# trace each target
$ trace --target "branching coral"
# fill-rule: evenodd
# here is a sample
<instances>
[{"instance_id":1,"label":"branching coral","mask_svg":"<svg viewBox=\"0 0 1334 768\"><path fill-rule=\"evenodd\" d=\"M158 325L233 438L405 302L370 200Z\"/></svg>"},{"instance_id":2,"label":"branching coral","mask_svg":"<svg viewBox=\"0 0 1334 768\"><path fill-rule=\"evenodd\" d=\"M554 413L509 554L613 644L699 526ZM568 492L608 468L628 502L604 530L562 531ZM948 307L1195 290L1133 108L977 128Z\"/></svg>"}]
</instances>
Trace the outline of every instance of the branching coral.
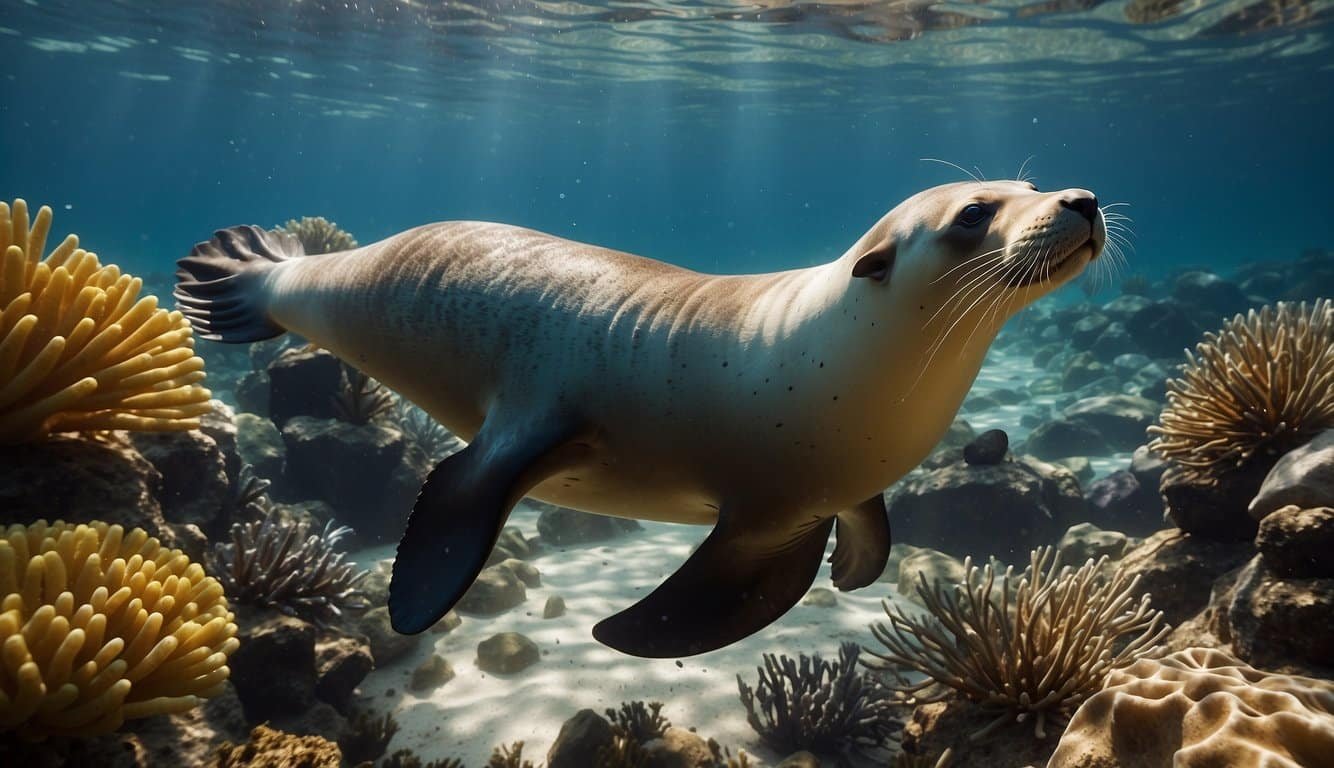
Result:
<instances>
[{"instance_id":1,"label":"branching coral","mask_svg":"<svg viewBox=\"0 0 1334 768\"><path fill-rule=\"evenodd\" d=\"M891 692L858 670L859 647L854 643L844 643L837 662L801 655L799 663L786 656L764 655L758 685L752 690L738 675L737 682L749 724L775 749L787 753L805 749L820 754L844 756L884 748L899 724L894 718Z\"/></svg>"},{"instance_id":2,"label":"branching coral","mask_svg":"<svg viewBox=\"0 0 1334 768\"><path fill-rule=\"evenodd\" d=\"M1219 333L1208 333L1193 354L1188 351L1181 378L1168 380L1167 404L1158 424L1148 429L1156 436L1149 446L1165 459L1194 470L1215 473L1241 467L1258 455L1276 456L1304 442L1318 432L1334 426L1334 303L1325 298L1310 305L1284 302L1232 318Z\"/></svg>"},{"instance_id":3,"label":"branching coral","mask_svg":"<svg viewBox=\"0 0 1334 768\"><path fill-rule=\"evenodd\" d=\"M336 550L339 542L352 531L346 527L333 528L331 521L320 533L310 533L308 524L284 521L271 511L263 520L234 524L231 529L232 543L216 544L209 556L211 569L235 601L275 608L285 613L318 622L328 621L347 610L364 611L369 605L358 585L369 573L343 561L345 554Z\"/></svg>"},{"instance_id":4,"label":"branching coral","mask_svg":"<svg viewBox=\"0 0 1334 768\"><path fill-rule=\"evenodd\" d=\"M185 430L199 428L199 416L210 411L210 392L199 384L204 378L204 361L194 354L190 324L180 313L159 308L155 296L138 297L143 281L123 274L113 265L102 266L95 255L78 247L78 237L69 234L46 258L42 257L52 218L50 207L42 207L30 225L26 202L16 199L12 207L0 202L0 379L0 445L31 441L51 432L114 429L153 430Z\"/></svg>"},{"instance_id":5,"label":"branching coral","mask_svg":"<svg viewBox=\"0 0 1334 768\"><path fill-rule=\"evenodd\" d=\"M395 397L391 391L356 368L343 364L342 369L342 379L339 391L333 399L334 410L340 420L359 425L366 424L388 414L394 409Z\"/></svg>"},{"instance_id":6,"label":"branching coral","mask_svg":"<svg viewBox=\"0 0 1334 768\"><path fill-rule=\"evenodd\" d=\"M1029 568L1016 578L1012 568L1006 569L998 585L993 563L979 569L966 559L963 584L928 584L924 577L916 589L933 620L920 621L885 603L890 623L872 626L873 634L888 650L883 653L868 651L887 664L914 670L928 677L920 683L893 686L913 704L944 700L955 692L1002 714L970 738L982 738L1008 722L1034 719L1036 736L1044 738L1047 723L1063 723L1084 698L1098 691L1109 672L1161 651L1158 644L1169 632L1160 612L1151 609L1147 594L1137 601L1133 596L1139 578L1127 579L1119 573L1108 581L1100 576L1106 556L1076 569L1061 566L1050 547L1033 551Z\"/></svg>"},{"instance_id":7,"label":"branching coral","mask_svg":"<svg viewBox=\"0 0 1334 768\"><path fill-rule=\"evenodd\" d=\"M40 739L52 735L91 735L110 732L129 719L188 710L221 690L229 674L227 659L237 646L236 631L222 585L178 550L167 550L140 528L125 532L121 526L96 523L77 525L40 521L28 526L10 525L0 541L0 703L0 729L17 729L23 737Z\"/></svg>"},{"instance_id":8,"label":"branching coral","mask_svg":"<svg viewBox=\"0 0 1334 768\"><path fill-rule=\"evenodd\" d=\"M299 220L290 220L284 225L280 229L296 236L300 241L306 254L313 255L336 252L356 248L358 244L353 236L340 228L333 222L322 217L304 217Z\"/></svg>"},{"instance_id":9,"label":"branching coral","mask_svg":"<svg viewBox=\"0 0 1334 768\"><path fill-rule=\"evenodd\" d=\"M659 713L664 705L660 702L653 702L646 705L642 700L622 704L619 710L607 709L606 714L614 729L619 730L629 737L641 743L661 737L672 724Z\"/></svg>"}]
</instances>

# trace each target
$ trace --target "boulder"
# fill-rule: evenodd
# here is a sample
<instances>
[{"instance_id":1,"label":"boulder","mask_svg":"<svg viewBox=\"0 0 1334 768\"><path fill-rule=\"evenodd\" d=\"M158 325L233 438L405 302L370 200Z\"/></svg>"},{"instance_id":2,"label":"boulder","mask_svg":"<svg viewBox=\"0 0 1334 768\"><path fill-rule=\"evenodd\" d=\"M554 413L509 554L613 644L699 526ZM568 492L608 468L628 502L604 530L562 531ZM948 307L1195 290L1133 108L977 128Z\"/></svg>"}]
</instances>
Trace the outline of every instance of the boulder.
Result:
<instances>
[{"instance_id":1,"label":"boulder","mask_svg":"<svg viewBox=\"0 0 1334 768\"><path fill-rule=\"evenodd\" d=\"M1161 408L1156 402L1140 397L1121 394L1099 396L1079 400L1064 410L1064 416L1069 421L1086 426L1099 433L1108 446L1115 450L1126 451L1132 450L1144 442L1147 428L1157 420Z\"/></svg>"},{"instance_id":2,"label":"boulder","mask_svg":"<svg viewBox=\"0 0 1334 768\"><path fill-rule=\"evenodd\" d=\"M456 609L464 614L493 615L501 613L523 603L526 598L525 585L511 569L502 564L483 569L477 578L457 604Z\"/></svg>"},{"instance_id":3,"label":"boulder","mask_svg":"<svg viewBox=\"0 0 1334 768\"><path fill-rule=\"evenodd\" d=\"M421 693L433 690L447 683L455 677L455 672L449 662L437 654L432 654L423 663L413 670L409 685L410 690Z\"/></svg>"},{"instance_id":4,"label":"boulder","mask_svg":"<svg viewBox=\"0 0 1334 768\"><path fill-rule=\"evenodd\" d=\"M1252 518L1260 520L1280 508L1292 505L1304 508L1334 506L1334 430L1326 430L1304 445L1294 449L1280 457L1265 477L1255 497L1250 502L1248 510Z\"/></svg>"},{"instance_id":5,"label":"boulder","mask_svg":"<svg viewBox=\"0 0 1334 768\"><path fill-rule=\"evenodd\" d=\"M396 475L404 458L406 444L401 432L376 424L356 425L338 420L296 416L290 419L282 430L286 451L285 475L279 490L281 498L295 500L323 500L333 507L338 519L353 527L361 538L373 541L396 541L401 535L419 487L414 481L408 488Z\"/></svg>"},{"instance_id":6,"label":"boulder","mask_svg":"<svg viewBox=\"0 0 1334 768\"><path fill-rule=\"evenodd\" d=\"M1081 523L1073 526L1068 529L1057 546L1058 557L1063 564L1077 567L1091 559L1095 561L1104 556L1113 561L1119 560L1125 553L1129 539L1124 533L1102 530L1089 523Z\"/></svg>"},{"instance_id":7,"label":"boulder","mask_svg":"<svg viewBox=\"0 0 1334 768\"><path fill-rule=\"evenodd\" d=\"M1067 391L1075 390L1090 383L1106 377L1110 371L1090 352L1081 352L1067 361L1062 373L1062 390Z\"/></svg>"},{"instance_id":8,"label":"boulder","mask_svg":"<svg viewBox=\"0 0 1334 768\"><path fill-rule=\"evenodd\" d=\"M983 433L964 446L962 453L965 462L971 465L987 465L996 464L1002 461L1008 452L1009 442L1007 433L1000 429L992 429Z\"/></svg>"},{"instance_id":9,"label":"boulder","mask_svg":"<svg viewBox=\"0 0 1334 768\"><path fill-rule=\"evenodd\" d=\"M281 434L269 419L250 413L241 413L236 416L237 434L237 452L244 463L251 465L258 476L269 480L282 479L284 471L286 450Z\"/></svg>"},{"instance_id":10,"label":"boulder","mask_svg":"<svg viewBox=\"0 0 1334 768\"><path fill-rule=\"evenodd\" d=\"M536 643L522 634L514 632L505 632L494 635L478 644L476 664L483 671L495 674L511 674L519 672L540 661L540 651Z\"/></svg>"},{"instance_id":11,"label":"boulder","mask_svg":"<svg viewBox=\"0 0 1334 768\"><path fill-rule=\"evenodd\" d=\"M540 507L541 511L537 523L537 528L543 542L555 546L565 546L585 544L610 539L627 532L639 530L643 527L635 520L592 514L538 502L530 502Z\"/></svg>"},{"instance_id":12,"label":"boulder","mask_svg":"<svg viewBox=\"0 0 1334 768\"><path fill-rule=\"evenodd\" d=\"M596 765L597 752L612 745L615 735L611 725L605 717L591 709L582 709L563 723L558 734L547 755L547 768L585 768Z\"/></svg>"},{"instance_id":13,"label":"boulder","mask_svg":"<svg viewBox=\"0 0 1334 768\"><path fill-rule=\"evenodd\" d=\"M1250 542L1218 540L1195 536L1173 529L1167 529L1154 534L1124 556L1118 565L1118 572L1129 578L1140 577L1134 596L1150 593L1153 607L1162 611L1168 624L1178 625L1197 614L1208 605L1215 580L1224 574L1244 564L1254 553Z\"/></svg>"},{"instance_id":14,"label":"boulder","mask_svg":"<svg viewBox=\"0 0 1334 768\"><path fill-rule=\"evenodd\" d=\"M268 367L269 390L268 409L271 419L280 430L294 417L305 416L317 419L333 419L337 416L334 401L342 386L341 362L330 352L306 346L301 348L289 348L280 353Z\"/></svg>"},{"instance_id":15,"label":"boulder","mask_svg":"<svg viewBox=\"0 0 1334 768\"><path fill-rule=\"evenodd\" d=\"M821 768L822 764L818 757L809 751L802 750L788 756L775 766L775 768Z\"/></svg>"},{"instance_id":16,"label":"boulder","mask_svg":"<svg viewBox=\"0 0 1334 768\"><path fill-rule=\"evenodd\" d=\"M1144 305L1124 319L1126 329L1143 352L1154 358L1180 359L1184 349L1191 348L1200 340L1203 330L1188 313L1169 300L1160 300Z\"/></svg>"},{"instance_id":17,"label":"boulder","mask_svg":"<svg viewBox=\"0 0 1334 768\"><path fill-rule=\"evenodd\" d=\"M248 719L253 722L275 719L312 707L316 700L316 628L311 624L296 618L269 611L246 611L238 617L240 646L229 658L230 677Z\"/></svg>"},{"instance_id":18,"label":"boulder","mask_svg":"<svg viewBox=\"0 0 1334 768\"><path fill-rule=\"evenodd\" d=\"M715 768L717 762L707 741L695 733L686 729L670 725L660 737L642 744L645 753L644 768Z\"/></svg>"},{"instance_id":19,"label":"boulder","mask_svg":"<svg viewBox=\"0 0 1334 768\"><path fill-rule=\"evenodd\" d=\"M1167 508L1167 513L1173 523L1184 531L1198 536L1224 540L1252 540L1256 534L1258 523L1248 512L1248 503L1255 497L1270 467L1253 462L1247 466L1215 475L1206 474L1176 465L1170 466L1161 477L1159 489Z\"/></svg>"},{"instance_id":20,"label":"boulder","mask_svg":"<svg viewBox=\"0 0 1334 768\"><path fill-rule=\"evenodd\" d=\"M315 647L316 682L314 692L317 698L329 704L342 713L347 714L355 690L375 666L368 640L362 636L328 635L317 640Z\"/></svg>"},{"instance_id":21,"label":"boulder","mask_svg":"<svg viewBox=\"0 0 1334 768\"><path fill-rule=\"evenodd\" d=\"M238 431L235 411L221 400L213 399L211 402L212 410L200 417L201 426L199 430L212 439L223 456L229 481L234 482L239 472L242 463L237 447Z\"/></svg>"},{"instance_id":22,"label":"boulder","mask_svg":"<svg viewBox=\"0 0 1334 768\"><path fill-rule=\"evenodd\" d=\"M918 546L934 548L958 557L971 555L978 560L991 555L1008 562L1022 562L1033 548L1056 541L1069 525L1084 518L1085 504L1078 482L1069 471L1028 457L1015 461L1008 460L996 465L974 466L961 462L919 474L901 483L889 500L888 509L898 540Z\"/></svg>"},{"instance_id":23,"label":"boulder","mask_svg":"<svg viewBox=\"0 0 1334 768\"><path fill-rule=\"evenodd\" d=\"M1334 510L1329 507L1309 509L1291 506L1281 508L1265 517L1261 522L1255 543L1270 570L1283 578L1334 578Z\"/></svg>"},{"instance_id":24,"label":"boulder","mask_svg":"<svg viewBox=\"0 0 1334 768\"><path fill-rule=\"evenodd\" d=\"M962 583L965 576L965 570L961 560L935 550L922 548L902 558L899 564L896 588L899 593L920 604L921 602L919 591L924 579L928 587L937 582L952 584Z\"/></svg>"},{"instance_id":25,"label":"boulder","mask_svg":"<svg viewBox=\"0 0 1334 768\"><path fill-rule=\"evenodd\" d=\"M233 396L241 412L254 414L265 417L269 416L270 382L267 371L251 371L243 374L238 380L233 390Z\"/></svg>"},{"instance_id":26,"label":"boulder","mask_svg":"<svg viewBox=\"0 0 1334 768\"><path fill-rule=\"evenodd\" d=\"M1089 459L1082 456L1073 456L1056 459L1051 461L1053 465L1061 467L1069 471L1081 485L1093 480L1096 474Z\"/></svg>"},{"instance_id":27,"label":"boulder","mask_svg":"<svg viewBox=\"0 0 1334 768\"><path fill-rule=\"evenodd\" d=\"M808 591L801 601L802 605L810 607L829 608L837 607L838 599L834 592L826 588L820 587L814 587Z\"/></svg>"},{"instance_id":28,"label":"boulder","mask_svg":"<svg viewBox=\"0 0 1334 768\"><path fill-rule=\"evenodd\" d=\"M1118 356L1129 353L1135 353L1140 349L1138 345L1122 323L1114 322L1105 328L1093 342L1088 349L1101 360L1112 360Z\"/></svg>"},{"instance_id":29,"label":"boulder","mask_svg":"<svg viewBox=\"0 0 1334 768\"><path fill-rule=\"evenodd\" d=\"M1216 316L1221 319L1246 310L1250 304L1246 296L1239 286L1213 273L1201 271L1190 271L1178 275L1173 281L1172 294L1175 299L1206 314Z\"/></svg>"},{"instance_id":30,"label":"boulder","mask_svg":"<svg viewBox=\"0 0 1334 768\"><path fill-rule=\"evenodd\" d=\"M1213 612L1215 633L1251 664L1265 668L1302 669L1321 668L1322 676L1334 669L1334 578L1291 579L1280 577L1269 568L1262 553L1252 559L1242 570L1232 589L1217 600L1220 609Z\"/></svg>"},{"instance_id":31,"label":"boulder","mask_svg":"<svg viewBox=\"0 0 1334 768\"><path fill-rule=\"evenodd\" d=\"M367 637L371 653L377 669L385 667L412 651L421 639L421 635L405 635L397 632L392 628L387 607L381 606L368 611L351 624L353 629Z\"/></svg>"},{"instance_id":32,"label":"boulder","mask_svg":"<svg viewBox=\"0 0 1334 768\"><path fill-rule=\"evenodd\" d=\"M566 605L563 597L558 595L549 596L544 606L543 613L543 619L551 619L560 617L564 615L566 611Z\"/></svg>"},{"instance_id":33,"label":"boulder","mask_svg":"<svg viewBox=\"0 0 1334 768\"><path fill-rule=\"evenodd\" d=\"M1135 473L1127 470L1118 470L1093 482L1087 489L1088 519L1101 528L1120 531L1135 536L1146 536L1165 527L1163 500L1157 491L1157 483L1150 487L1143 486Z\"/></svg>"},{"instance_id":34,"label":"boulder","mask_svg":"<svg viewBox=\"0 0 1334 768\"><path fill-rule=\"evenodd\" d=\"M527 588L541 588L541 575L539 570L532 564L516 558L507 558L496 565L509 571Z\"/></svg>"},{"instance_id":35,"label":"boulder","mask_svg":"<svg viewBox=\"0 0 1334 768\"><path fill-rule=\"evenodd\" d=\"M1048 460L1076 456L1096 456L1108 453L1109 449L1101 433L1096 429L1085 424L1064 419L1044 423L1032 431L1023 446L1025 452L1042 459Z\"/></svg>"},{"instance_id":36,"label":"boulder","mask_svg":"<svg viewBox=\"0 0 1334 768\"><path fill-rule=\"evenodd\" d=\"M1112 322L1110 318L1101 313L1094 312L1081 317L1074 325L1069 336L1071 344L1080 349L1087 349Z\"/></svg>"},{"instance_id":37,"label":"boulder","mask_svg":"<svg viewBox=\"0 0 1334 768\"><path fill-rule=\"evenodd\" d=\"M194 524L206 533L216 537L224 533L229 523L225 518L231 495L231 485L226 468L226 459L214 439L199 430L176 432L127 432L128 436L137 451L157 469L162 479L156 494L164 517L168 522Z\"/></svg>"}]
</instances>

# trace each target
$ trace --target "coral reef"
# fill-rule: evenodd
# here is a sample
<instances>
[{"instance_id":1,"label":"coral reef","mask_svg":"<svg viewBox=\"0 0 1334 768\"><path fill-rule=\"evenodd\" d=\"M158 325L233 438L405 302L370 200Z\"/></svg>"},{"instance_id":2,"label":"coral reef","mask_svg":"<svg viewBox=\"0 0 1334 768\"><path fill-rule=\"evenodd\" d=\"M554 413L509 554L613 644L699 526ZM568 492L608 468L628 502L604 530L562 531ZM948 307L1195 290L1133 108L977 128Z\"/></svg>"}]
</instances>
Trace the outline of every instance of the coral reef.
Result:
<instances>
[{"instance_id":1,"label":"coral reef","mask_svg":"<svg viewBox=\"0 0 1334 768\"><path fill-rule=\"evenodd\" d=\"M1157 660L1143 660L1110 674L1102 691L1087 699L1074 715L1048 768L1147 768L1169 765L1179 768L1200 768L1223 765L1239 768L1270 766L1274 768L1325 765L1334 751L1334 685L1328 681L1259 671L1216 649L1191 648Z\"/></svg>"},{"instance_id":2,"label":"coral reef","mask_svg":"<svg viewBox=\"0 0 1334 768\"><path fill-rule=\"evenodd\" d=\"M358 243L352 235L338 227L336 223L322 217L311 217L307 216L298 220L292 219L277 229L296 236L301 243L305 253L309 255L317 255L356 248Z\"/></svg>"},{"instance_id":3,"label":"coral reef","mask_svg":"<svg viewBox=\"0 0 1334 768\"><path fill-rule=\"evenodd\" d=\"M219 749L213 768L338 768L342 759L337 745L318 736L298 736L261 725L254 728L247 743L238 745L228 744Z\"/></svg>"},{"instance_id":4,"label":"coral reef","mask_svg":"<svg viewBox=\"0 0 1334 768\"><path fill-rule=\"evenodd\" d=\"M786 753L804 749L817 753L842 757L873 752L884 748L899 724L892 715L894 705L890 691L858 669L859 646L853 642L841 645L838 662L829 662L820 657L801 655L797 662L786 656L764 655L757 686L754 690L738 676L739 697L746 709L748 723L775 749Z\"/></svg>"},{"instance_id":5,"label":"coral reef","mask_svg":"<svg viewBox=\"0 0 1334 768\"><path fill-rule=\"evenodd\" d=\"M917 591L932 618L922 622L885 603L890 623L873 625L873 633L888 651L870 653L887 664L910 669L928 676L920 683L894 686L912 704L941 701L957 693L987 709L999 709L1002 713L972 736L980 739L1008 722L1033 720L1035 736L1045 738L1047 724L1064 722L1083 699L1098 690L1108 672L1153 653L1168 631L1146 595L1137 600L1132 596L1137 582L1119 574L1106 581L1101 577L1107 557L1075 569L1061 566L1050 547L1033 551L1029 567L1016 579L1013 568L1007 568L997 585L995 563L979 568L966 561L964 583L951 586L921 581Z\"/></svg>"},{"instance_id":6,"label":"coral reef","mask_svg":"<svg viewBox=\"0 0 1334 768\"><path fill-rule=\"evenodd\" d=\"M1161 456L1178 465L1213 475L1239 468L1258 457L1276 457L1334 424L1334 303L1326 299L1308 305L1285 302L1232 318L1219 333L1207 333L1194 354L1188 351L1181 378L1168 380L1167 403L1158 424L1148 428L1156 436L1149 446Z\"/></svg>"},{"instance_id":7,"label":"coral reef","mask_svg":"<svg viewBox=\"0 0 1334 768\"><path fill-rule=\"evenodd\" d=\"M359 713L350 719L347 729L339 737L338 744L343 756L350 764L355 765L374 761L386 753L388 745L400 727L390 713L378 718L372 713Z\"/></svg>"},{"instance_id":8,"label":"coral reef","mask_svg":"<svg viewBox=\"0 0 1334 768\"><path fill-rule=\"evenodd\" d=\"M127 719L185 711L221 691L229 674L227 659L237 647L236 631L222 585L179 551L166 549L140 528L127 532L120 526L101 523L74 525L40 520L30 525L10 525L0 543L0 650L3 654L3 671L0 675L0 729L18 729L23 737L40 739L52 735L90 735L111 732Z\"/></svg>"},{"instance_id":9,"label":"coral reef","mask_svg":"<svg viewBox=\"0 0 1334 768\"><path fill-rule=\"evenodd\" d=\"M333 402L336 416L340 420L359 425L368 424L389 414L394 408L396 398L394 394L378 382L354 367L343 364L341 371L341 381L340 388Z\"/></svg>"},{"instance_id":10,"label":"coral reef","mask_svg":"<svg viewBox=\"0 0 1334 768\"><path fill-rule=\"evenodd\" d=\"M42 255L51 223L51 208L43 206L30 226L27 205L20 199L0 206L0 383L0 445L32 441L52 432L121 429L157 431L198 429L200 416L210 410L210 392L202 386L204 361L194 354L192 333L184 314L159 308L155 296L138 297L143 281L123 274L114 265L102 266L95 255L78 247L78 238L71 234L44 259Z\"/></svg>"},{"instance_id":11,"label":"coral reef","mask_svg":"<svg viewBox=\"0 0 1334 768\"><path fill-rule=\"evenodd\" d=\"M337 551L338 543L352 531L346 527L334 528L331 520L320 533L310 533L308 523L284 521L271 512L261 520L233 524L231 531L232 542L216 544L210 554L210 566L235 601L275 608L285 613L321 623L329 621L347 611L360 611L370 607L358 585L369 573L343 561L345 554Z\"/></svg>"}]
</instances>

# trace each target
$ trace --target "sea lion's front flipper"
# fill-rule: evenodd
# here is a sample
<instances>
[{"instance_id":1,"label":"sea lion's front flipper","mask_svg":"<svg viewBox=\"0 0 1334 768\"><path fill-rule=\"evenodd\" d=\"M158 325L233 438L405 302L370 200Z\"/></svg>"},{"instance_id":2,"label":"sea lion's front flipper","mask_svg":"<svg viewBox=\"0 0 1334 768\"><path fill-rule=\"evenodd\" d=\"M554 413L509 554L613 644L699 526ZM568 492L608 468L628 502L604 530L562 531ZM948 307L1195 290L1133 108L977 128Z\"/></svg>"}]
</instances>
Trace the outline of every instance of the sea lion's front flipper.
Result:
<instances>
[{"instance_id":1,"label":"sea lion's front flipper","mask_svg":"<svg viewBox=\"0 0 1334 768\"><path fill-rule=\"evenodd\" d=\"M491 418L474 440L463 450L444 459L432 470L421 490L397 549L389 591L389 615L395 631L414 635L430 627L456 604L480 573L514 504L530 489L568 461L578 447L567 444L574 426L558 419L537 419L517 428L494 427Z\"/></svg>"},{"instance_id":2,"label":"sea lion's front flipper","mask_svg":"<svg viewBox=\"0 0 1334 768\"><path fill-rule=\"evenodd\" d=\"M878 494L854 507L837 515L836 546L830 558L833 582L838 589L846 591L868 586L881 576L888 560L891 541L889 521L882 494Z\"/></svg>"},{"instance_id":3,"label":"sea lion's front flipper","mask_svg":"<svg viewBox=\"0 0 1334 768\"><path fill-rule=\"evenodd\" d=\"M721 648L757 632L784 614L806 593L820 565L834 519L813 520L793 532L786 544L761 550L753 543L757 532L728 525L726 507L717 527L684 565L649 595L631 607L597 624L592 632L598 641L624 653L648 658L667 658L693 655Z\"/></svg>"}]
</instances>

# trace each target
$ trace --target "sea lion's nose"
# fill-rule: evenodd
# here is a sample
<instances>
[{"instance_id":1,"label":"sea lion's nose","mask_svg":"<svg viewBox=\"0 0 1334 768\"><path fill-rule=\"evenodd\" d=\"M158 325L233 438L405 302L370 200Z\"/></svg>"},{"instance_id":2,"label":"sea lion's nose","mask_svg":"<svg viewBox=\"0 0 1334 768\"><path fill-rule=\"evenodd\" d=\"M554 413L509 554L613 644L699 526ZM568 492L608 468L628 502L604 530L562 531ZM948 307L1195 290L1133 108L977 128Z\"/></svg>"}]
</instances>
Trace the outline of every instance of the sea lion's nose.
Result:
<instances>
[{"instance_id":1,"label":"sea lion's nose","mask_svg":"<svg viewBox=\"0 0 1334 768\"><path fill-rule=\"evenodd\" d=\"M1091 223L1095 222L1098 212L1097 198L1091 193L1083 190L1072 190L1060 199L1061 206L1075 211L1081 214Z\"/></svg>"}]
</instances>

